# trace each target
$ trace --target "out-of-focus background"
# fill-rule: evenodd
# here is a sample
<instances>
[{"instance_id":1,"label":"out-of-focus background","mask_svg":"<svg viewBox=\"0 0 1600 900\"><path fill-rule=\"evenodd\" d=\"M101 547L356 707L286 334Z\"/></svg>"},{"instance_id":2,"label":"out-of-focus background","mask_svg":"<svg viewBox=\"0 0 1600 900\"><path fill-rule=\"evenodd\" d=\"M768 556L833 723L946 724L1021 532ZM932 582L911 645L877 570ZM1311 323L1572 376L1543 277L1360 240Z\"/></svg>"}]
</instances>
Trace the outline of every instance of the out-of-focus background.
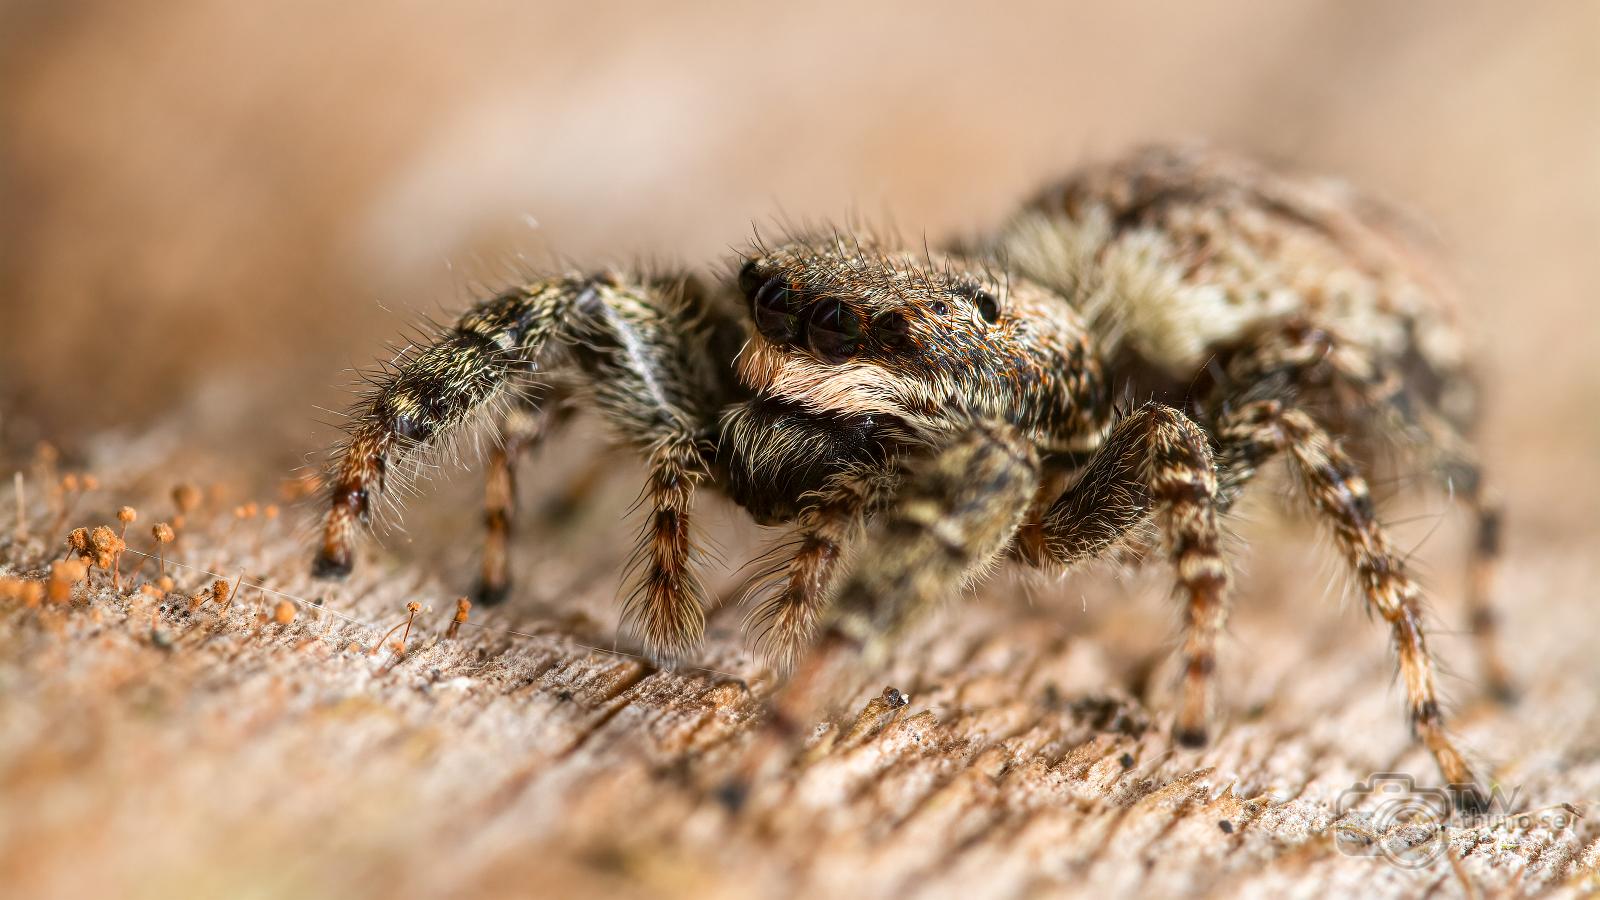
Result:
<instances>
[{"instance_id":1,"label":"out-of-focus background","mask_svg":"<svg viewBox=\"0 0 1600 900\"><path fill-rule=\"evenodd\" d=\"M342 369L368 363L417 313L456 309L522 264L724 260L763 221L864 215L934 239L993 226L1022 196L1076 163L1150 140L1197 137L1353 179L1434 221L1466 288L1497 386L1491 442L1538 434L1548 454L1596 437L1593 290L1600 273L1600 12L1592 2L1255 3L820 4L441 3L12 2L0 14L0 385L9 439L70 438L205 403L207 427L258 429L266 447L307 436L313 405L341 405Z\"/></svg>"},{"instance_id":2,"label":"out-of-focus background","mask_svg":"<svg viewBox=\"0 0 1600 900\"><path fill-rule=\"evenodd\" d=\"M1510 657L1531 691L1516 713L1474 706L1469 642L1459 632L1459 519L1434 536L1437 497L1404 538L1428 546L1452 694L1467 704L1468 743L1539 804L1592 800L1600 788L1592 645L1600 470L1600 7L1589 0L923 4L317 1L0 2L0 455L28 471L41 439L60 447L62 467L107 467L102 492L51 514L35 489L34 533L7 546L16 572L41 568L60 542L37 523L106 521L122 501L163 516L173 482L217 479L239 500L262 493L329 440L351 367L370 364L421 315L448 316L521 270L643 261L722 266L762 222L863 217L936 241L992 227L1032 190L1079 163L1150 141L1196 138L1354 181L1432 223L1448 268L1457 274L1489 389L1484 452L1510 510L1504 599ZM390 668L325 616L267 625L261 596L212 622L142 598L81 600L68 613L0 619L0 872L61 896L138 886L153 896L258 890L267 896L640 887L644 893L784 894L807 887L896 894L960 883L972 890L1298 891L1310 884L1401 894L1441 889L1453 874L1412 875L1335 855L1321 814L1341 786L1383 765L1427 765L1406 736L1376 628L1319 600L1328 565L1306 577L1304 529L1279 540L1257 526L1224 676L1231 724L1215 752L1174 757L1131 686L1162 660L1172 615L1159 580L1074 582L1025 604L985 604L906 653L892 676L938 714L813 766L795 797L735 820L707 799L756 701L699 671L669 673L588 652L614 629L617 522L604 540L548 533L522 558L527 596L493 620L542 635L437 643ZM474 482L414 509L412 539L329 602L386 625L413 596L441 605L471 579ZM186 558L311 592L291 525L236 522L222 505L179 539ZM1546 845L1484 837L1467 849L1470 876L1529 892L1600 871L1600 843L1588 827ZM704 662L770 684L739 646L735 622L716 634ZM622 478L605 515L619 514L635 487ZM540 473L559 482L572 468L558 459Z\"/></svg>"}]
</instances>

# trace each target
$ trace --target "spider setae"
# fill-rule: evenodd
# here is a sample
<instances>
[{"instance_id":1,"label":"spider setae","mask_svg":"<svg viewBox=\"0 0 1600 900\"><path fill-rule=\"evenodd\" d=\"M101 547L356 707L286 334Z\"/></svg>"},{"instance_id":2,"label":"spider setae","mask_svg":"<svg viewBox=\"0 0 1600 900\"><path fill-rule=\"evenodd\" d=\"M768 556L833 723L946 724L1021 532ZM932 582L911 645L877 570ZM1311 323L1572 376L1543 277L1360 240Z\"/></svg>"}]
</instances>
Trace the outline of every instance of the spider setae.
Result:
<instances>
[{"instance_id":1,"label":"spider setae","mask_svg":"<svg viewBox=\"0 0 1600 900\"><path fill-rule=\"evenodd\" d=\"M1186 610L1175 740L1189 746L1207 742L1216 644L1228 611L1230 576L1218 522L1268 460L1285 458L1313 512L1328 525L1368 605L1390 627L1414 729L1453 786L1475 781L1445 729L1415 581L1377 518L1363 467L1376 450L1398 451L1439 476L1477 516L1470 611L1489 688L1507 694L1488 596L1500 520L1466 436L1477 402L1447 290L1428 268L1394 215L1336 182L1287 176L1204 148L1148 149L1121 161L1086 169L1037 197L993 236L958 250L909 252L877 239L831 231L752 248L726 283L689 275L567 274L515 287L477 305L432 343L400 358L355 410L348 440L337 447L315 575L338 578L351 570L357 532L397 467L489 410L501 410L502 441L492 460L481 600L505 596L516 455L549 429L560 383L578 392L648 464L644 525L628 617L656 654L681 656L702 637L705 602L695 571L691 503L701 484L720 489L763 524L788 524L798 532L794 555L763 575L755 622L778 661L809 671L895 634L906 622L1005 559L1062 569L1141 542L1152 522ZM1139 397L1143 404L1117 410L1116 395ZM533 387L530 372L557 379Z\"/></svg>"}]
</instances>

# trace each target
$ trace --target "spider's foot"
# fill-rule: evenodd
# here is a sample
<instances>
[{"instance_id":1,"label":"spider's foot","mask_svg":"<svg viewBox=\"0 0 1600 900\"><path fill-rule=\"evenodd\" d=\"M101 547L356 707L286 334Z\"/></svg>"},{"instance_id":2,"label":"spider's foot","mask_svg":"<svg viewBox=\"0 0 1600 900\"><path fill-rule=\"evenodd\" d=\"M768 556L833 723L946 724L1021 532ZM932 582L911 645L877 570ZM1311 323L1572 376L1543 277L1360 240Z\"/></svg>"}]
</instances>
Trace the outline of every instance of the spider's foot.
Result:
<instances>
[{"instance_id":1,"label":"spider's foot","mask_svg":"<svg viewBox=\"0 0 1600 900\"><path fill-rule=\"evenodd\" d=\"M1462 784L1460 785L1451 785L1448 792L1457 811L1465 815L1476 816L1481 816L1490 812L1491 803L1489 796L1475 784Z\"/></svg>"},{"instance_id":2,"label":"spider's foot","mask_svg":"<svg viewBox=\"0 0 1600 900\"><path fill-rule=\"evenodd\" d=\"M511 586L509 581L480 581L474 589L473 594L474 604L482 606L495 606L503 603L509 597Z\"/></svg>"},{"instance_id":3,"label":"spider's foot","mask_svg":"<svg viewBox=\"0 0 1600 900\"><path fill-rule=\"evenodd\" d=\"M320 579L342 579L348 576L353 571L353 560L348 551L334 552L324 548L314 559L311 568L312 577Z\"/></svg>"},{"instance_id":4,"label":"spider's foot","mask_svg":"<svg viewBox=\"0 0 1600 900\"><path fill-rule=\"evenodd\" d=\"M1197 749L1206 747L1209 742L1209 736L1207 728L1202 725L1175 726L1173 733L1173 739L1177 744L1186 748Z\"/></svg>"}]
</instances>

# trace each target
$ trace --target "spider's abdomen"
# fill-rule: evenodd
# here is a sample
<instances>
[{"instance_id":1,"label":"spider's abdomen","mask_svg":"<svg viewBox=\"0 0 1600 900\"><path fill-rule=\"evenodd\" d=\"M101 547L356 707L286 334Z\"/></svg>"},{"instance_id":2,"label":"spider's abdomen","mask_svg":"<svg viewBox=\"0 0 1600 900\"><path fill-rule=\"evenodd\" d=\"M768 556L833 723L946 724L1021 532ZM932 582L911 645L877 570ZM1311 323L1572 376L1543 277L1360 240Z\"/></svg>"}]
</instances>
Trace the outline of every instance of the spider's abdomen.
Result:
<instances>
[{"instance_id":1,"label":"spider's abdomen","mask_svg":"<svg viewBox=\"0 0 1600 900\"><path fill-rule=\"evenodd\" d=\"M897 429L885 416L822 414L807 410L798 403L765 396L733 407L724 415L718 465L726 473L726 493L762 524L775 524L791 520L804 508L803 497L824 487L830 478L850 470L884 463L896 442Z\"/></svg>"},{"instance_id":2,"label":"spider's abdomen","mask_svg":"<svg viewBox=\"0 0 1600 900\"><path fill-rule=\"evenodd\" d=\"M1204 148L1152 148L1109 165L1090 168L1040 195L998 241L1019 272L1060 292L1085 315L1107 354L1134 358L1185 383L1213 357L1279 321L1300 319L1334 334L1341 343L1396 371L1423 371L1448 382L1465 367L1465 348L1452 319L1453 296L1427 265L1399 216L1337 181L1287 175Z\"/></svg>"}]
</instances>

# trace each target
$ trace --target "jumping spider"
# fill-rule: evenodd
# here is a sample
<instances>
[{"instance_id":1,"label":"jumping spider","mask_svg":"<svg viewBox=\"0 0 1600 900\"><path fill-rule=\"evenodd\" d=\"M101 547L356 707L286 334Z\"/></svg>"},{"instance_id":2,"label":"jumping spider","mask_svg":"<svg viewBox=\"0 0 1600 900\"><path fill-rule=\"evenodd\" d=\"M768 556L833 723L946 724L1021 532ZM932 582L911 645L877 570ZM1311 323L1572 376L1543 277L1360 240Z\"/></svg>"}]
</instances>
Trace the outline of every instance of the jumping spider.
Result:
<instances>
[{"instance_id":1,"label":"jumping spider","mask_svg":"<svg viewBox=\"0 0 1600 900\"><path fill-rule=\"evenodd\" d=\"M759 578L764 598L752 618L778 662L802 664L787 693L804 697L820 662L873 644L1005 559L1065 568L1138 542L1153 520L1185 606L1182 687L1173 734L1180 745L1204 745L1213 703L1214 648L1228 612L1230 576L1218 522L1269 459L1285 457L1313 511L1329 526L1369 607L1391 627L1414 729L1451 785L1472 785L1474 776L1446 733L1422 625L1421 592L1378 520L1362 465L1380 451L1399 451L1437 475L1477 516L1470 612L1489 687L1508 693L1488 597L1500 521L1466 437L1476 400L1446 288L1425 268L1395 216L1337 183L1286 176L1204 148L1156 149L1084 171L1039 195L993 237L959 250L907 252L877 238L827 231L752 249L726 284L689 275L568 274L515 287L477 305L429 345L406 354L376 380L336 453L315 575L336 578L351 572L356 533L397 468L487 411L501 412L502 438L492 460L481 600L505 596L515 457L554 424L548 411L572 390L648 461L645 524L628 618L655 654L681 656L702 637L706 601L695 573L690 504L701 483L717 486L761 523L795 527L795 552ZM1142 404L1118 410L1114 396L1138 397Z\"/></svg>"}]
</instances>

